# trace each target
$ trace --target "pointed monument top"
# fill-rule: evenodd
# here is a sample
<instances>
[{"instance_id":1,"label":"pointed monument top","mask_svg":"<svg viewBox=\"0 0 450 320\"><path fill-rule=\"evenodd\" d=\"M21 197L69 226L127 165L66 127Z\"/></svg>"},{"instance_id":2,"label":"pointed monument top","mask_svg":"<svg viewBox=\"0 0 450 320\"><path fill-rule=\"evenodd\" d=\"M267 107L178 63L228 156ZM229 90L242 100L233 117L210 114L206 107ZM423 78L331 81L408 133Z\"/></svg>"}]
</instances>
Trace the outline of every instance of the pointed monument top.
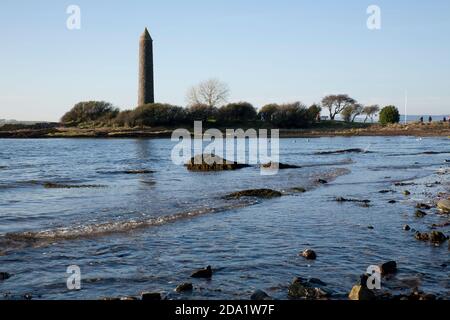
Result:
<instances>
[{"instance_id":1,"label":"pointed monument top","mask_svg":"<svg viewBox=\"0 0 450 320\"><path fill-rule=\"evenodd\" d=\"M141 39L148 40L152 40L152 39L149 32L147 28L145 28L144 32L141 37Z\"/></svg>"}]
</instances>

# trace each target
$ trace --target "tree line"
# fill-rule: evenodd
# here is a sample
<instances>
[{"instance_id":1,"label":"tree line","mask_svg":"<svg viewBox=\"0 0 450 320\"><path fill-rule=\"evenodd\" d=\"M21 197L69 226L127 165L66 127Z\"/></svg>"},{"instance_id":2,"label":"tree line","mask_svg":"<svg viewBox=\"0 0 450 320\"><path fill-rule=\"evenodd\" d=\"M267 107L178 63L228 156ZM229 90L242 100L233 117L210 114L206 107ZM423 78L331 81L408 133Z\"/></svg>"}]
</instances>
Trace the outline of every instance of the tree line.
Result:
<instances>
[{"instance_id":1,"label":"tree line","mask_svg":"<svg viewBox=\"0 0 450 320\"><path fill-rule=\"evenodd\" d=\"M194 121L200 121L213 123L217 126L228 126L256 122L280 128L305 128L321 120L321 113L323 109L328 111L330 120L335 120L338 113L345 122L354 122L358 116L365 116L365 122L369 120L373 121L375 116L380 112L380 123L398 122L399 118L398 110L394 106L389 106L389 117L384 117L386 107L381 112L378 105L364 106L346 94L334 95L329 95L323 98L320 104L314 104L309 107L300 102L280 104L269 104L262 107L259 111L251 104L247 102L227 103L229 95L229 90L226 84L215 79L211 79L191 88L187 95L188 106L185 108L168 104L157 103L142 105L134 109L122 111L110 103L103 101L95 101L79 102L68 112L62 117L61 121L66 127L83 125L100 126L134 127L155 126L174 126L186 124L190 124ZM395 114L392 118L392 107L398 113L398 121Z\"/></svg>"}]
</instances>

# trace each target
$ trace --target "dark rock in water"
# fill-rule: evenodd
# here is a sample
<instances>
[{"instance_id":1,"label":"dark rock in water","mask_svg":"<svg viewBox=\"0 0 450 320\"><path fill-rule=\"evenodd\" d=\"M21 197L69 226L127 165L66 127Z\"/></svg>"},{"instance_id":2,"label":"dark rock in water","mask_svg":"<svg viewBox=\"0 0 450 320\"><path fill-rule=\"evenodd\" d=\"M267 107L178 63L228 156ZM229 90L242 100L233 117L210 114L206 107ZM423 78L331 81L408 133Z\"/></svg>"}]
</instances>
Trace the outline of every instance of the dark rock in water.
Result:
<instances>
[{"instance_id":1,"label":"dark rock in water","mask_svg":"<svg viewBox=\"0 0 450 320\"><path fill-rule=\"evenodd\" d=\"M367 228L370 230L374 230L374 226L369 225Z\"/></svg>"},{"instance_id":2,"label":"dark rock in water","mask_svg":"<svg viewBox=\"0 0 450 320\"><path fill-rule=\"evenodd\" d=\"M426 242L430 240L430 238L429 234L426 233L416 232L415 237L417 240L422 241L426 241Z\"/></svg>"},{"instance_id":3,"label":"dark rock in water","mask_svg":"<svg viewBox=\"0 0 450 320\"><path fill-rule=\"evenodd\" d=\"M316 152L317 155L331 155L336 154L355 153L370 153L369 151L359 148L353 148L349 149L345 149L341 150L329 151Z\"/></svg>"},{"instance_id":4,"label":"dark rock in water","mask_svg":"<svg viewBox=\"0 0 450 320\"><path fill-rule=\"evenodd\" d=\"M382 190L378 192L381 194L392 193L395 191L391 190Z\"/></svg>"},{"instance_id":5,"label":"dark rock in water","mask_svg":"<svg viewBox=\"0 0 450 320\"><path fill-rule=\"evenodd\" d=\"M157 301L162 300L161 294L157 292L145 292L141 293L141 299L144 301Z\"/></svg>"},{"instance_id":6,"label":"dark rock in water","mask_svg":"<svg viewBox=\"0 0 450 320\"><path fill-rule=\"evenodd\" d=\"M261 167L266 169L277 168L281 170L286 169L298 169L302 167L300 166L287 164L281 163L277 163L269 162L269 163L261 165Z\"/></svg>"},{"instance_id":7,"label":"dark rock in water","mask_svg":"<svg viewBox=\"0 0 450 320\"><path fill-rule=\"evenodd\" d=\"M368 301L375 300L375 294L369 289L365 286L359 285L355 285L352 289L348 296L350 300L359 301Z\"/></svg>"},{"instance_id":8,"label":"dark rock in water","mask_svg":"<svg viewBox=\"0 0 450 320\"><path fill-rule=\"evenodd\" d=\"M11 276L12 275L6 272L0 272L0 281L6 280L10 278Z\"/></svg>"},{"instance_id":9,"label":"dark rock in water","mask_svg":"<svg viewBox=\"0 0 450 320\"><path fill-rule=\"evenodd\" d=\"M313 281L304 279L299 277L294 279L292 283L288 289L288 296L292 298L301 299L320 299L329 297L331 294L329 291L323 288L322 289L323 285L319 285L316 280Z\"/></svg>"},{"instance_id":10,"label":"dark rock in water","mask_svg":"<svg viewBox=\"0 0 450 320\"><path fill-rule=\"evenodd\" d=\"M233 193L226 196L225 195L225 199L239 199L243 197L249 197L264 198L268 199L272 198L281 197L282 193L281 192L269 189L255 189L251 190L246 190Z\"/></svg>"},{"instance_id":11,"label":"dark rock in water","mask_svg":"<svg viewBox=\"0 0 450 320\"><path fill-rule=\"evenodd\" d=\"M431 208L431 206L427 204L422 203L418 203L416 206L416 209L430 210Z\"/></svg>"},{"instance_id":12,"label":"dark rock in water","mask_svg":"<svg viewBox=\"0 0 450 320\"><path fill-rule=\"evenodd\" d=\"M304 250L304 251L300 253L300 257L301 256L308 260L315 260L317 257L316 253L314 253L316 252L310 249L308 249Z\"/></svg>"},{"instance_id":13,"label":"dark rock in water","mask_svg":"<svg viewBox=\"0 0 450 320\"><path fill-rule=\"evenodd\" d=\"M416 184L413 182L398 182L393 185L397 186L413 186Z\"/></svg>"},{"instance_id":14,"label":"dark rock in water","mask_svg":"<svg viewBox=\"0 0 450 320\"><path fill-rule=\"evenodd\" d=\"M192 283L184 283L180 284L180 285L176 287L175 291L178 292L186 292L191 291L193 290L193 286Z\"/></svg>"},{"instance_id":15,"label":"dark rock in water","mask_svg":"<svg viewBox=\"0 0 450 320\"><path fill-rule=\"evenodd\" d=\"M406 190L402 193L406 196L407 196L411 195L411 192L407 190Z\"/></svg>"},{"instance_id":16,"label":"dark rock in water","mask_svg":"<svg viewBox=\"0 0 450 320\"><path fill-rule=\"evenodd\" d=\"M191 277L196 278L204 278L208 279L211 278L213 273L212 270L211 266L206 267L208 268L198 270L192 273L191 276Z\"/></svg>"},{"instance_id":17,"label":"dark rock in water","mask_svg":"<svg viewBox=\"0 0 450 320\"><path fill-rule=\"evenodd\" d=\"M423 218L423 217L427 216L427 213L423 212L425 211L420 210L416 210L415 215L415 216L419 218Z\"/></svg>"},{"instance_id":18,"label":"dark rock in water","mask_svg":"<svg viewBox=\"0 0 450 320\"><path fill-rule=\"evenodd\" d=\"M405 225L403 228L404 231L410 231L411 229L412 228L408 225Z\"/></svg>"},{"instance_id":19,"label":"dark rock in water","mask_svg":"<svg viewBox=\"0 0 450 320\"><path fill-rule=\"evenodd\" d=\"M291 191L299 193L305 193L307 190L305 188L301 187L294 187L296 188L292 188Z\"/></svg>"},{"instance_id":20,"label":"dark rock in water","mask_svg":"<svg viewBox=\"0 0 450 320\"><path fill-rule=\"evenodd\" d=\"M98 185L77 185L63 184L47 182L43 184L44 188L51 189L73 189L92 188L102 188L106 186Z\"/></svg>"},{"instance_id":21,"label":"dark rock in water","mask_svg":"<svg viewBox=\"0 0 450 320\"><path fill-rule=\"evenodd\" d=\"M328 184L328 181L327 181L323 179L319 179L318 178L317 183L322 184Z\"/></svg>"},{"instance_id":22,"label":"dark rock in water","mask_svg":"<svg viewBox=\"0 0 450 320\"><path fill-rule=\"evenodd\" d=\"M256 301L273 300L268 294L261 290L257 290L251 295L250 300Z\"/></svg>"},{"instance_id":23,"label":"dark rock in water","mask_svg":"<svg viewBox=\"0 0 450 320\"><path fill-rule=\"evenodd\" d=\"M395 200L391 200L387 203L392 204L394 204L398 202Z\"/></svg>"},{"instance_id":24,"label":"dark rock in water","mask_svg":"<svg viewBox=\"0 0 450 320\"><path fill-rule=\"evenodd\" d=\"M427 294L423 292L416 288L416 289L413 290L409 296L407 296L408 299L406 300L413 301L431 301L436 300L436 296L432 294Z\"/></svg>"},{"instance_id":25,"label":"dark rock in water","mask_svg":"<svg viewBox=\"0 0 450 320\"><path fill-rule=\"evenodd\" d=\"M337 197L335 200L338 202L354 202L366 204L368 204L372 201L365 199L366 200L353 199L349 199L342 197Z\"/></svg>"},{"instance_id":26,"label":"dark rock in water","mask_svg":"<svg viewBox=\"0 0 450 320\"><path fill-rule=\"evenodd\" d=\"M122 173L133 175L134 173L135 175L142 174L147 174L154 173L154 171L145 169L141 169L143 170L126 170Z\"/></svg>"},{"instance_id":27,"label":"dark rock in water","mask_svg":"<svg viewBox=\"0 0 450 320\"><path fill-rule=\"evenodd\" d=\"M215 171L223 171L236 170L248 167L250 166L245 164L240 164L236 162L229 161L215 155L210 155L204 154L202 155L198 155L192 158L186 165L187 169L191 171L198 171L202 172Z\"/></svg>"},{"instance_id":28,"label":"dark rock in water","mask_svg":"<svg viewBox=\"0 0 450 320\"><path fill-rule=\"evenodd\" d=\"M447 242L448 237L446 237L442 232L436 231L432 231L430 235L430 241L433 243L440 244L445 242L446 240Z\"/></svg>"},{"instance_id":29,"label":"dark rock in water","mask_svg":"<svg viewBox=\"0 0 450 320\"><path fill-rule=\"evenodd\" d=\"M390 261L385 263L380 266L381 274L384 275L393 274L397 272L397 265L396 261Z\"/></svg>"}]
</instances>

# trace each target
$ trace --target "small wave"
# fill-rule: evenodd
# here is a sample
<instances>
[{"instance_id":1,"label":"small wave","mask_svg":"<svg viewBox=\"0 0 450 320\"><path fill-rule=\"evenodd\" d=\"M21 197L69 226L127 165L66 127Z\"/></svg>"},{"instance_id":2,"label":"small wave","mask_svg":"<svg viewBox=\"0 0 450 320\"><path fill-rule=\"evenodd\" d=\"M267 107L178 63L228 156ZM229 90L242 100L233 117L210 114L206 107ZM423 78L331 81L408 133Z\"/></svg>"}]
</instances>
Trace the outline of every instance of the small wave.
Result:
<instances>
[{"instance_id":1,"label":"small wave","mask_svg":"<svg viewBox=\"0 0 450 320\"><path fill-rule=\"evenodd\" d=\"M358 148L350 148L352 149L347 149L328 151L320 151L313 154L318 155L335 155L339 154L358 153L374 153L372 152L364 149Z\"/></svg>"},{"instance_id":2,"label":"small wave","mask_svg":"<svg viewBox=\"0 0 450 320\"><path fill-rule=\"evenodd\" d=\"M450 154L450 151L422 151L424 152L406 153L399 153L387 154L386 156L390 157L394 157L411 156L430 155L437 155Z\"/></svg>"}]
</instances>

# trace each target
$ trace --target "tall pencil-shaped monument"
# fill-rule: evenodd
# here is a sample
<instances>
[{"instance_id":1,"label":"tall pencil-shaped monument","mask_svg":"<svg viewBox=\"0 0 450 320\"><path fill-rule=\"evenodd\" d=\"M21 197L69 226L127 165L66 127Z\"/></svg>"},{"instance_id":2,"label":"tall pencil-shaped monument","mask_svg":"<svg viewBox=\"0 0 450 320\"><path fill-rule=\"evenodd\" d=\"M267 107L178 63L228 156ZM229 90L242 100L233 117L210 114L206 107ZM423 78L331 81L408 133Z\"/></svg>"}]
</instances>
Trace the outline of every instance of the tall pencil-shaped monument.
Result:
<instances>
[{"instance_id":1,"label":"tall pencil-shaped monument","mask_svg":"<svg viewBox=\"0 0 450 320\"><path fill-rule=\"evenodd\" d=\"M139 85L138 102L138 106L150 103L154 103L154 81L153 58L153 41L146 27L144 33L141 35L139 45Z\"/></svg>"}]
</instances>

